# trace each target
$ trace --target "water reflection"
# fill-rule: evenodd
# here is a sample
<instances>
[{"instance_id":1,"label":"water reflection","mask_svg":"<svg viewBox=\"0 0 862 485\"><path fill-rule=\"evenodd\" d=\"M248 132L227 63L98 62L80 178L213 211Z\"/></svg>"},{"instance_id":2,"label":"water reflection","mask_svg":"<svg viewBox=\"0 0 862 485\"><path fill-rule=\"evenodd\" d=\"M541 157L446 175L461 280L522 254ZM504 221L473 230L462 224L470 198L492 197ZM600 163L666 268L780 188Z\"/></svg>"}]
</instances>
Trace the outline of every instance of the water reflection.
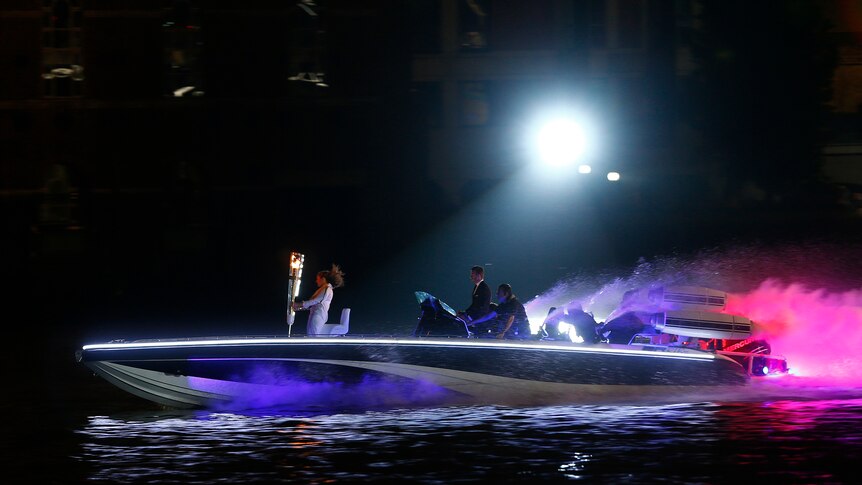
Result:
<instances>
[{"instance_id":1,"label":"water reflection","mask_svg":"<svg viewBox=\"0 0 862 485\"><path fill-rule=\"evenodd\" d=\"M91 465L93 481L129 483L141 481L230 482L348 481L380 479L440 482L526 479L628 481L676 480L712 482L757 473L784 480L844 480L839 468L833 468L836 460L860 456L862 445L862 400L725 404L704 403L663 406L566 406L535 408L473 407L389 410L313 415L273 410L245 414L196 412L91 417L79 434L83 442L79 459Z\"/></svg>"},{"instance_id":2,"label":"water reflection","mask_svg":"<svg viewBox=\"0 0 862 485\"><path fill-rule=\"evenodd\" d=\"M591 455L582 453L575 453L570 462L560 465L558 470L562 473L564 477L574 479L579 479L584 477L579 473L584 471L587 463L591 460Z\"/></svg>"}]
</instances>

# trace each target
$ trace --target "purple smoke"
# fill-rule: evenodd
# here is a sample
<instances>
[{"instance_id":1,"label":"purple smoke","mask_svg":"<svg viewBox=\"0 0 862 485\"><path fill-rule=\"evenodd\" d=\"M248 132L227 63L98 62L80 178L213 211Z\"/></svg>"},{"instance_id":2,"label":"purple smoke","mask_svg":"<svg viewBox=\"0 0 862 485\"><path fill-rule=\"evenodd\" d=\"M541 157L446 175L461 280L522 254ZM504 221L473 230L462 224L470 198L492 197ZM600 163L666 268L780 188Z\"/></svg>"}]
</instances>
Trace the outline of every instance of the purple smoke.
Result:
<instances>
[{"instance_id":1,"label":"purple smoke","mask_svg":"<svg viewBox=\"0 0 862 485\"><path fill-rule=\"evenodd\" d=\"M458 394L426 381L395 378L383 375L365 375L359 381L347 382L330 381L312 382L286 373L265 363L260 363L242 376L226 380L218 380L195 377L189 377L190 384L194 389L232 397L230 400L214 401L211 407L218 410L254 409L275 407L297 409L350 409L385 408L424 405L439 405L454 401Z\"/></svg>"}]
</instances>

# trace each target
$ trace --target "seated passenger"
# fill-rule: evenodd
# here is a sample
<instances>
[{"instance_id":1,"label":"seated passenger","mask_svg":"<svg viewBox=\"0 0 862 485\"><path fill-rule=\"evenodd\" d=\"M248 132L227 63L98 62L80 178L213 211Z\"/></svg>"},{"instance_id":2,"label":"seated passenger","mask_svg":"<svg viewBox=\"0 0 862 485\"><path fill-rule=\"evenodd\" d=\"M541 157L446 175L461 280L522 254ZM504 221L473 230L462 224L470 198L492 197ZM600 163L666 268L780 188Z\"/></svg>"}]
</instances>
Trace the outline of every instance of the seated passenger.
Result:
<instances>
[{"instance_id":1,"label":"seated passenger","mask_svg":"<svg viewBox=\"0 0 862 485\"><path fill-rule=\"evenodd\" d=\"M496 308L485 315L474 320L471 324L476 329L476 333L480 336L494 337L498 339L525 339L531 336L527 315L524 307L513 293L510 284L501 284L497 291L497 299L499 303Z\"/></svg>"},{"instance_id":2,"label":"seated passenger","mask_svg":"<svg viewBox=\"0 0 862 485\"><path fill-rule=\"evenodd\" d=\"M578 334L586 344L592 344L598 342L597 323L592 314L585 312L582 306L579 302L574 302L568 306L565 321L573 326Z\"/></svg>"},{"instance_id":3,"label":"seated passenger","mask_svg":"<svg viewBox=\"0 0 862 485\"><path fill-rule=\"evenodd\" d=\"M627 312L604 323L599 332L607 338L609 343L628 345L635 335L644 331L648 327L644 322L644 318L649 318L649 314L643 314L636 312Z\"/></svg>"},{"instance_id":4,"label":"seated passenger","mask_svg":"<svg viewBox=\"0 0 862 485\"><path fill-rule=\"evenodd\" d=\"M293 311L306 310L310 312L307 326L307 335L311 336L324 334L324 326L328 320L328 312L333 296L334 289L343 286L344 282L344 274L338 265L333 264L330 270L326 270L318 272L316 278L316 282L318 288L310 299L306 301L297 301L293 303Z\"/></svg>"},{"instance_id":5,"label":"seated passenger","mask_svg":"<svg viewBox=\"0 0 862 485\"><path fill-rule=\"evenodd\" d=\"M559 326L560 321L559 316L560 312L558 312L556 307L551 307L542 326L542 330L543 336L552 339L556 339L560 337Z\"/></svg>"}]
</instances>

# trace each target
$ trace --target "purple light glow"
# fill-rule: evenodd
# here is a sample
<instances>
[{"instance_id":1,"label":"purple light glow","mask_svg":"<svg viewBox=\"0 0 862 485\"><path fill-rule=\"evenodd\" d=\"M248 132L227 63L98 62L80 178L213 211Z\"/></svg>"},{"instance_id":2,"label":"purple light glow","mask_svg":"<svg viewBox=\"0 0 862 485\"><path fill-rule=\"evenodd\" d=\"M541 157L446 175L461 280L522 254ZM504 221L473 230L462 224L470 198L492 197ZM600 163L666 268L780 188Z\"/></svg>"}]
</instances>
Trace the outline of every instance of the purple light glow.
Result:
<instances>
[{"instance_id":1,"label":"purple light glow","mask_svg":"<svg viewBox=\"0 0 862 485\"><path fill-rule=\"evenodd\" d=\"M211 407L217 410L234 410L278 407L294 409L362 409L399 406L440 405L456 400L458 394L425 381L389 378L385 376L366 375L359 381L350 383L329 381L311 382L296 376L288 375L273 366L262 363L254 367L249 374L235 380L217 380L198 377L188 377L191 389L234 397L231 401L213 403Z\"/></svg>"}]
</instances>

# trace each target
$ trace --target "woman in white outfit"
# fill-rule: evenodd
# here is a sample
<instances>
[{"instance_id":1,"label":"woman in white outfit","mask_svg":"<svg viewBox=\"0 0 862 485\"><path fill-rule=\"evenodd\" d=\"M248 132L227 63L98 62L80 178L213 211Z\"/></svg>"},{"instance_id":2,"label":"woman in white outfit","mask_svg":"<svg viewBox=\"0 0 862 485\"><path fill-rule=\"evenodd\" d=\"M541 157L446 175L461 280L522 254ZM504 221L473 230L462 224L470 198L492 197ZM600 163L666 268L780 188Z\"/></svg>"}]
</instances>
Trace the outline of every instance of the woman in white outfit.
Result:
<instances>
[{"instance_id":1,"label":"woman in white outfit","mask_svg":"<svg viewBox=\"0 0 862 485\"><path fill-rule=\"evenodd\" d=\"M330 270L319 272L316 277L317 290L309 300L294 303L294 310L309 310L309 315L307 329L307 335L311 336L323 334L323 329L328 319L328 312L333 296L334 289L344 285L343 274L338 266L333 264Z\"/></svg>"}]
</instances>

